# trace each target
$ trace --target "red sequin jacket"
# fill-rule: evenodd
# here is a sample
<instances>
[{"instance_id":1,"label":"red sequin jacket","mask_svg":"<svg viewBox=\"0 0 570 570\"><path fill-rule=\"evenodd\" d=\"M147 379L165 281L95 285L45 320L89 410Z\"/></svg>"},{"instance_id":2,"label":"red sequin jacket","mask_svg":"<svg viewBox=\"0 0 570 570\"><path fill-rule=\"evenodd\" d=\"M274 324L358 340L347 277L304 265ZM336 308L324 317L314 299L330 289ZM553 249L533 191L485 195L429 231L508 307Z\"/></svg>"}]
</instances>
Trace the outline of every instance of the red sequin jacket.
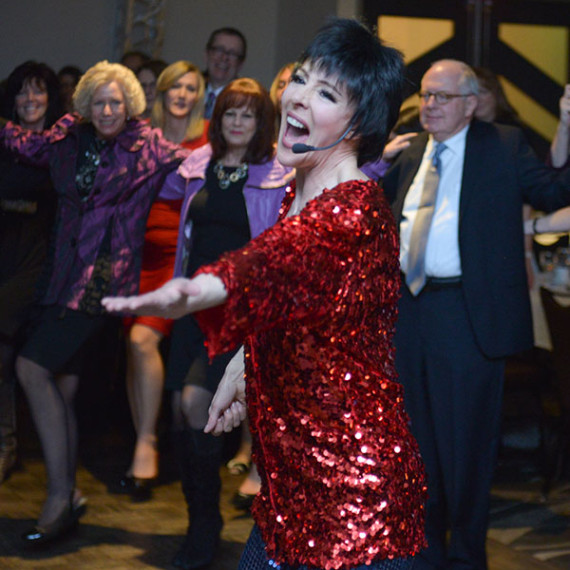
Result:
<instances>
[{"instance_id":1,"label":"red sequin jacket","mask_svg":"<svg viewBox=\"0 0 570 570\"><path fill-rule=\"evenodd\" d=\"M425 545L423 532L425 490L424 471L416 442L409 433L401 386L397 381L392 344L399 292L398 238L392 215L381 190L374 181L355 181L339 184L308 203L299 216L285 217L294 196L294 188L288 189L278 223L240 250L226 254L219 261L198 271L215 274L223 280L229 296L225 305L196 314L206 335L209 353L214 356L245 340L248 407L254 443L254 457L262 478L262 489L254 504L253 515L261 530L269 556L278 562L307 565L328 570L350 568L379 559L414 555Z\"/></svg>"}]
</instances>

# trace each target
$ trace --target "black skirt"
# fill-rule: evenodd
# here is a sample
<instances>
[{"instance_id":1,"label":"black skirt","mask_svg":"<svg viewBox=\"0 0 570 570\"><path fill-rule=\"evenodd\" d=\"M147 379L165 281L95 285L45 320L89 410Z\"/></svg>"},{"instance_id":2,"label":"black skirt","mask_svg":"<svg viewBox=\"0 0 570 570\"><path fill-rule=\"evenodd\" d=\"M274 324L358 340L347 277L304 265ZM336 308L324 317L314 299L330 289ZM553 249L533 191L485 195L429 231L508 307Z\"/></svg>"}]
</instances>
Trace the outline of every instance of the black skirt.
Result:
<instances>
[{"instance_id":1,"label":"black skirt","mask_svg":"<svg viewBox=\"0 0 570 570\"><path fill-rule=\"evenodd\" d=\"M43 306L29 328L30 332L20 352L20 356L28 359L48 370L54 374L78 374L82 369L82 358L84 350L89 340L101 332L108 320L117 318L106 314L100 315L91 315L57 305Z\"/></svg>"},{"instance_id":2,"label":"black skirt","mask_svg":"<svg viewBox=\"0 0 570 570\"><path fill-rule=\"evenodd\" d=\"M212 393L216 391L227 365L238 349L233 350L213 358L210 363L204 343L205 338L196 321L192 315L188 315L175 321L170 340L170 349L167 363L165 387L169 390L181 390L186 385L192 385L201 387Z\"/></svg>"}]
</instances>

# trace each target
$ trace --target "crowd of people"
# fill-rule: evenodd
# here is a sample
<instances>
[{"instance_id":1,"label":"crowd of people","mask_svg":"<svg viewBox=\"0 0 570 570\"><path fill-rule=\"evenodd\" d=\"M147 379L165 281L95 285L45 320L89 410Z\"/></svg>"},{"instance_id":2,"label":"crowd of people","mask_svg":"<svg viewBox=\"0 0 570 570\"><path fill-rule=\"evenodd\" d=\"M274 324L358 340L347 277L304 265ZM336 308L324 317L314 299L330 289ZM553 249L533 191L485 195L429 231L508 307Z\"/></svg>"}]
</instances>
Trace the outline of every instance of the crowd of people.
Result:
<instances>
[{"instance_id":1,"label":"crowd of people","mask_svg":"<svg viewBox=\"0 0 570 570\"><path fill-rule=\"evenodd\" d=\"M113 319L125 338L127 396L137 440L118 490L146 501L159 474L158 422L164 394L168 394L173 445L189 515L188 531L172 563L179 568L196 569L213 565L223 525L220 498L223 433L241 426L242 445L227 468L247 476L233 502L252 512L255 524L239 569L324 570L484 569L489 498L499 435L505 357L533 346L523 235L570 228L570 85L560 99L560 122L547 160L533 152L494 72L451 59L436 61L422 77L417 114L398 123L405 75L401 54L354 20L334 19L321 29L298 60L279 69L269 90L252 78L238 77L248 51L245 35L231 26L215 30L207 40L205 71L185 59L170 64L133 51L125 54L120 63L98 62L84 72L70 65L56 73L44 64L30 61L16 67L3 84L0 108L0 484L13 470L17 452L15 381L20 382L38 433L46 466L47 494L35 526L21 537L25 546L47 546L68 533L85 513L88 500L76 486L78 432L74 404L89 342ZM548 215L523 220L524 204Z\"/></svg>"}]
</instances>

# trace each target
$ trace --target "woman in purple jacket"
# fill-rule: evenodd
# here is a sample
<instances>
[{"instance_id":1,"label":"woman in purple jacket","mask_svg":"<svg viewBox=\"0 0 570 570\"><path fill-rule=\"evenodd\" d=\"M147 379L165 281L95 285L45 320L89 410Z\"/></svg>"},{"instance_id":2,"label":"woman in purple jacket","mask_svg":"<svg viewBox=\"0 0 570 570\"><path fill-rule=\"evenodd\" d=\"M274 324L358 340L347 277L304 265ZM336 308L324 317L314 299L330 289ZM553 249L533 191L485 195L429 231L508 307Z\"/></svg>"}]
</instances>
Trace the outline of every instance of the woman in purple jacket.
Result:
<instances>
[{"instance_id":1,"label":"woman in purple jacket","mask_svg":"<svg viewBox=\"0 0 570 570\"><path fill-rule=\"evenodd\" d=\"M189 152L166 141L156 129L135 118L145 109L145 96L134 74L124 66L103 61L90 68L81 79L74 94L74 106L80 115L66 115L50 129L41 133L26 131L9 122L0 132L0 144L24 161L49 169L58 200L46 291L40 302L41 312L16 362L18 376L28 399L43 449L47 474L47 497L36 526L21 537L27 545L36 545L52 541L73 527L85 510L85 501L75 489L77 430L73 402L77 389L82 353L87 341L101 330L108 316L101 313L100 299L111 292L124 294L137 292L146 218L151 205L168 173L176 169Z\"/></svg>"},{"instance_id":2,"label":"woman in purple jacket","mask_svg":"<svg viewBox=\"0 0 570 570\"><path fill-rule=\"evenodd\" d=\"M209 144L194 151L180 167L175 175L170 175L162 192L165 198L170 192L173 198L186 191L182 209L175 274L179 276L190 276L200 267L217 259L222 253L240 248L276 222L286 187L293 177L293 171L277 162L274 153L274 108L268 93L258 82L252 79L241 78L230 83L217 98L209 130ZM187 569L198 568L210 563L214 557L223 523L219 508L220 481L219 472L222 450L222 440L204 432L210 403L227 363L234 352L209 360L204 345L204 338L193 317L189 316L176 321L173 328L166 380L167 387L173 390L173 414L175 425L176 454L180 461L183 490L188 506L190 521L186 538L174 561L175 566Z\"/></svg>"}]
</instances>

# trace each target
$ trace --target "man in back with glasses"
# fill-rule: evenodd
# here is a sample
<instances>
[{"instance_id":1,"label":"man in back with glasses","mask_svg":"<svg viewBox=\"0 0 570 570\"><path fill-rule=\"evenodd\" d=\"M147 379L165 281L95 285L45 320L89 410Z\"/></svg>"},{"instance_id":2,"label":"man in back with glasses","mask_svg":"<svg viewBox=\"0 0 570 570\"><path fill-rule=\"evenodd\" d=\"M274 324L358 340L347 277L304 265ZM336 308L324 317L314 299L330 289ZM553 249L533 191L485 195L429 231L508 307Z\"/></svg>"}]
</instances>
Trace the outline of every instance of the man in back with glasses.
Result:
<instances>
[{"instance_id":1,"label":"man in back with glasses","mask_svg":"<svg viewBox=\"0 0 570 570\"><path fill-rule=\"evenodd\" d=\"M482 570L487 569L485 546L491 485L499 435L505 357L533 346L532 325L525 268L522 207L525 202L540 210L550 211L570 203L570 170L558 175L535 156L520 129L472 120L477 103L478 81L470 66L454 59L435 62L422 78L420 97L420 119L425 132L418 135L396 160L384 178L384 188L400 228L402 281L399 319L395 328L396 366L405 390L406 405L428 474L428 497L426 527L429 548L416 558L415 569Z\"/></svg>"},{"instance_id":2,"label":"man in back with glasses","mask_svg":"<svg viewBox=\"0 0 570 570\"><path fill-rule=\"evenodd\" d=\"M217 96L228 83L238 77L239 72L246 58L247 44L245 37L239 30L229 27L225 27L216 30L211 33L206 46L206 69L204 73L207 83L205 97L205 117L210 120L215 102Z\"/></svg>"}]
</instances>

